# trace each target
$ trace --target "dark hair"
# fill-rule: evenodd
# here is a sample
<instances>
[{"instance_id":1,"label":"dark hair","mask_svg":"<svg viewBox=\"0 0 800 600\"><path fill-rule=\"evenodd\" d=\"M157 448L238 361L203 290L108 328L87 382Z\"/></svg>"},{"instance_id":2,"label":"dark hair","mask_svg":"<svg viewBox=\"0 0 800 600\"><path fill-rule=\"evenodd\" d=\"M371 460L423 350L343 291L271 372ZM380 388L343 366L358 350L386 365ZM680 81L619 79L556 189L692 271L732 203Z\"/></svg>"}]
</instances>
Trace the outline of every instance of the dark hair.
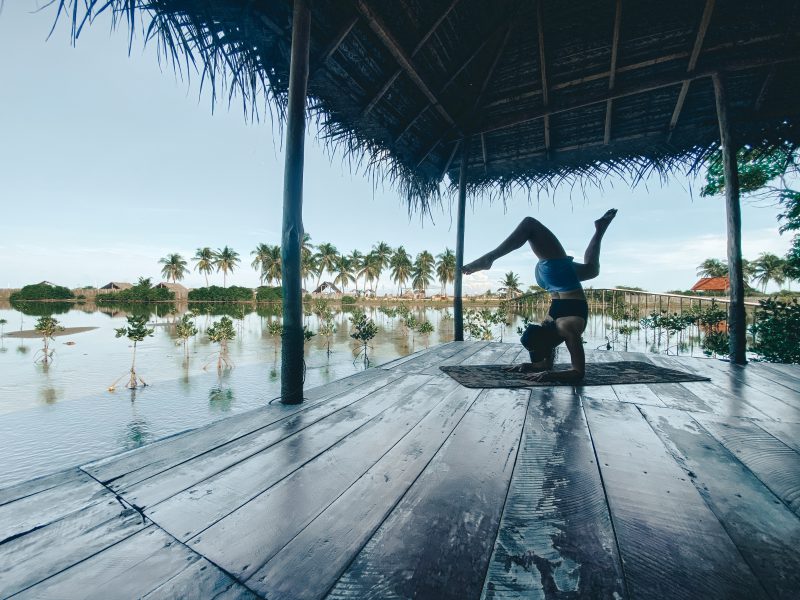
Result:
<instances>
[{"instance_id":1,"label":"dark hair","mask_svg":"<svg viewBox=\"0 0 800 600\"><path fill-rule=\"evenodd\" d=\"M528 326L520 339L523 346L529 351L532 362L538 362L552 356L556 347L561 344L564 340L557 332L553 321L546 321L541 325L532 324Z\"/></svg>"}]
</instances>

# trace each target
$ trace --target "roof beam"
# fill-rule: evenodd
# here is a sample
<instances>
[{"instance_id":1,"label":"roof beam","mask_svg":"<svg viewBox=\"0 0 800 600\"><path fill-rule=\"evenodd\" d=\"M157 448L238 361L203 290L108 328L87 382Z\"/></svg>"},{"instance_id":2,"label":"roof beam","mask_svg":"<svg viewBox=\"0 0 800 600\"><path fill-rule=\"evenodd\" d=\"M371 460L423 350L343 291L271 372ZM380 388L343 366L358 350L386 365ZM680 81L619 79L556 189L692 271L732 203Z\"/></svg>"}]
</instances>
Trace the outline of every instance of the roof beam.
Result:
<instances>
[{"instance_id":1,"label":"roof beam","mask_svg":"<svg viewBox=\"0 0 800 600\"><path fill-rule=\"evenodd\" d=\"M452 151L440 175L440 179L443 179L449 169L452 162L456 153L462 142L463 141L459 140L454 143Z\"/></svg>"},{"instance_id":2,"label":"roof beam","mask_svg":"<svg viewBox=\"0 0 800 600\"><path fill-rule=\"evenodd\" d=\"M420 51L442 23L449 15L455 7L461 0L453 0L450 4L439 18L433 24L411 52L412 58ZM387 80L362 111L362 117L368 115L388 91L395 81L403 71L401 67L395 71L391 77Z\"/></svg>"},{"instance_id":3,"label":"roof beam","mask_svg":"<svg viewBox=\"0 0 800 600\"><path fill-rule=\"evenodd\" d=\"M594 97L584 98L561 105L555 105L545 109L532 110L498 119L493 122L485 123L476 129L473 133L488 133L510 127L527 123L543 117L579 109L596 104L668 87L682 83L687 77L690 81L698 79L709 77L718 72L732 72L769 67L773 65L795 63L800 62L800 56L785 53L764 58L744 59L709 65L701 69L697 69L690 74L673 75L655 78L645 83L625 86L617 86L612 90Z\"/></svg>"},{"instance_id":4,"label":"roof beam","mask_svg":"<svg viewBox=\"0 0 800 600\"><path fill-rule=\"evenodd\" d=\"M547 76L543 24L543 0L538 0L537 5L537 23L538 45L539 58L543 107L547 109L549 105L548 80ZM544 116L544 132L545 148L549 153L550 145L550 124L549 115Z\"/></svg>"},{"instance_id":5,"label":"roof beam","mask_svg":"<svg viewBox=\"0 0 800 600\"><path fill-rule=\"evenodd\" d=\"M484 170L484 174L488 174L488 162L486 144L485 138L485 134L480 134L480 138L482 151L482 155Z\"/></svg>"},{"instance_id":6,"label":"roof beam","mask_svg":"<svg viewBox=\"0 0 800 600\"><path fill-rule=\"evenodd\" d=\"M768 73L761 87L755 103L754 104L754 112L759 113L765 101L770 86L776 74L777 69L774 65Z\"/></svg>"},{"instance_id":7,"label":"roof beam","mask_svg":"<svg viewBox=\"0 0 800 600\"><path fill-rule=\"evenodd\" d=\"M312 71L312 78L316 73L317 71L323 67L340 46L352 30L360 18L355 14L352 18L347 21L337 33L336 35L321 53L316 61L316 65Z\"/></svg>"},{"instance_id":8,"label":"roof beam","mask_svg":"<svg viewBox=\"0 0 800 600\"><path fill-rule=\"evenodd\" d=\"M413 81L448 124L454 126L455 122L448 112L439 102L437 97L423 79L411 61L411 57L403 50L380 17L370 8L364 0L357 0L358 9L367 20L371 28L398 62L403 70Z\"/></svg>"},{"instance_id":9,"label":"roof beam","mask_svg":"<svg viewBox=\"0 0 800 600\"><path fill-rule=\"evenodd\" d=\"M613 91L615 83L616 69L620 35L621 22L622 0L616 0L616 4L614 24L611 49L611 65L609 71L609 91ZM606 107L606 112L604 132L604 144L608 144L611 137L612 113L612 108L613 100L608 99Z\"/></svg>"},{"instance_id":10,"label":"roof beam","mask_svg":"<svg viewBox=\"0 0 800 600\"><path fill-rule=\"evenodd\" d=\"M706 2L697 33L692 51L689 58L687 69L687 73L692 73L695 69L702 47L703 41L708 28L715 4L715 0L706 0ZM686 98L691 80L685 79L682 83L676 104L669 125L668 142L676 126Z\"/></svg>"}]
</instances>

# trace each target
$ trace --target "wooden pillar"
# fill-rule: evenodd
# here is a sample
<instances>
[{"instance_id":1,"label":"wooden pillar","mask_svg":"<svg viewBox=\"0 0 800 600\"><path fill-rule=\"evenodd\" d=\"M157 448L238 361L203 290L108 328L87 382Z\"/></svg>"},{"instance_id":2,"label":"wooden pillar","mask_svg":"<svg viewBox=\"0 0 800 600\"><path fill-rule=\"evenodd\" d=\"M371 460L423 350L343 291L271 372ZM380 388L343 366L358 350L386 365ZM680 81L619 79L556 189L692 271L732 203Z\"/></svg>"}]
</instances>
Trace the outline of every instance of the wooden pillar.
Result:
<instances>
[{"instance_id":1,"label":"wooden pillar","mask_svg":"<svg viewBox=\"0 0 800 600\"><path fill-rule=\"evenodd\" d=\"M720 73L712 76L714 86L724 171L724 182L727 222L727 253L729 269L730 286L728 324L730 341L729 352L730 362L737 364L746 364L746 319L744 303L745 292L742 266L741 243L741 215L737 157L738 146L733 138L728 109L724 78Z\"/></svg>"},{"instance_id":2,"label":"wooden pillar","mask_svg":"<svg viewBox=\"0 0 800 600\"><path fill-rule=\"evenodd\" d=\"M289 404L297 404L303 401L304 351L301 265L301 246L303 235L302 208L306 95L309 66L310 27L311 21L310 0L294 0L291 55L286 132L286 151L284 176L282 238L281 250L283 323L281 369L281 402Z\"/></svg>"},{"instance_id":3,"label":"wooden pillar","mask_svg":"<svg viewBox=\"0 0 800 600\"><path fill-rule=\"evenodd\" d=\"M454 285L454 341L464 341L463 320L462 277L461 270L463 266L464 250L465 218L466 196L467 163L471 138L468 134L461 142L461 163L460 167L457 218L456 265Z\"/></svg>"}]
</instances>

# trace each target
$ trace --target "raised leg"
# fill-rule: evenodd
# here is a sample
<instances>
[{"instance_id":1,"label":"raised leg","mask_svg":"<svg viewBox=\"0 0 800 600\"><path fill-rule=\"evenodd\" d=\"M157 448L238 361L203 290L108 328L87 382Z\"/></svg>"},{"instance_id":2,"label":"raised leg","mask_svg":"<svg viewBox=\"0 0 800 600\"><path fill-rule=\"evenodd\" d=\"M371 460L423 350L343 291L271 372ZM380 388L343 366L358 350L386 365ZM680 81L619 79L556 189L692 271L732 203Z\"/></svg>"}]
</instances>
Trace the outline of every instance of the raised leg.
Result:
<instances>
[{"instance_id":1,"label":"raised leg","mask_svg":"<svg viewBox=\"0 0 800 600\"><path fill-rule=\"evenodd\" d=\"M602 239L609 225L616 215L617 209L610 209L599 219L595 221L595 226L596 230L587 247L584 254L584 264L575 263L575 269L578 276L581 281L592 279L598 276L600 268L599 259Z\"/></svg>"},{"instance_id":2,"label":"raised leg","mask_svg":"<svg viewBox=\"0 0 800 600\"><path fill-rule=\"evenodd\" d=\"M566 254L561 244L554 234L539 221L531 217L525 217L508 237L498 247L464 266L461 271L465 274L470 274L477 271L489 269L495 260L519 248L528 241L533 251L539 259L564 258Z\"/></svg>"}]
</instances>

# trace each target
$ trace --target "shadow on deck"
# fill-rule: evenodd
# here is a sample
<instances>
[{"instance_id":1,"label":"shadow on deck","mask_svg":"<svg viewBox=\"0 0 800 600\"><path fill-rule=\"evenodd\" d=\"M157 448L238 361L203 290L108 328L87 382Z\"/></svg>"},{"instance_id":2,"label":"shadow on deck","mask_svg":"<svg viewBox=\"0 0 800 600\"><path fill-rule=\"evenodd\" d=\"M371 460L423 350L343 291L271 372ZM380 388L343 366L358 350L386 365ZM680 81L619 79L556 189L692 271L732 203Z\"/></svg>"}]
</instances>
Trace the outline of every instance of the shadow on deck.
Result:
<instances>
[{"instance_id":1,"label":"shadow on deck","mask_svg":"<svg viewBox=\"0 0 800 600\"><path fill-rule=\"evenodd\" d=\"M708 376L712 382L506 389L466 389L441 372L439 365L512 363L525 359L518 345L455 341L309 391L303 406L271 405L73 469L0 490L0 596L20 598L482 598L795 598L800 582L800 367L759 364L737 367L718 361L607 352L589 353L588 361L643 360Z\"/></svg>"}]
</instances>

